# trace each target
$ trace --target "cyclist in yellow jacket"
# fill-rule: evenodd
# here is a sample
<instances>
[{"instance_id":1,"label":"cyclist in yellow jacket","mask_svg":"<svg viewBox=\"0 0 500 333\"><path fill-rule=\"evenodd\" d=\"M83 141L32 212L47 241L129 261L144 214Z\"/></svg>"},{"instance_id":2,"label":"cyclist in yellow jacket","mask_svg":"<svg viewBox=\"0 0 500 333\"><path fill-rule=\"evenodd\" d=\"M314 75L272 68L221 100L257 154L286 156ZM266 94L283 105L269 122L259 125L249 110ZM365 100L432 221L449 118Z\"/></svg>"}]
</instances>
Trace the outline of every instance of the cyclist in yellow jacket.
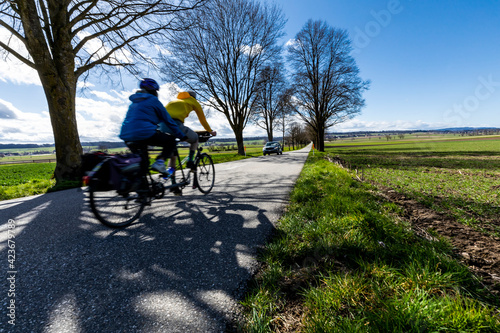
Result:
<instances>
[{"instance_id":1,"label":"cyclist in yellow jacket","mask_svg":"<svg viewBox=\"0 0 500 333\"><path fill-rule=\"evenodd\" d=\"M184 125L184 121L193 110L196 113L199 121L206 131L210 132L212 136L216 136L216 131L212 130L207 121L201 106L196 99L196 93L191 91L186 92L180 92L175 100L168 103L165 107L171 117L181 130L187 137L186 142L190 143L190 146L187 165L188 168L193 168L194 164L193 160L198 146L198 135L190 128ZM172 131L162 123L160 125L160 130L169 133ZM175 168L175 157L172 157L169 165L171 168ZM175 176L172 177L172 182L175 182Z\"/></svg>"}]
</instances>

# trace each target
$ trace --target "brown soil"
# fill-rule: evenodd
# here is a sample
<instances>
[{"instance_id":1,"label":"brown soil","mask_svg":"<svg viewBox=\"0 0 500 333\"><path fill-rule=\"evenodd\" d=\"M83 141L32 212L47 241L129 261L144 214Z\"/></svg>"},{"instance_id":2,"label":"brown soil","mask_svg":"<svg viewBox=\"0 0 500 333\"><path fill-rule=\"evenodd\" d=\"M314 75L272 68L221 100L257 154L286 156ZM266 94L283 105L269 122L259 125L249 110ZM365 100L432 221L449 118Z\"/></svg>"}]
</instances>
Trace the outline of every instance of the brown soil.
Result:
<instances>
[{"instance_id":1,"label":"brown soil","mask_svg":"<svg viewBox=\"0 0 500 333\"><path fill-rule=\"evenodd\" d=\"M403 207L406 215L405 218L411 222L413 228L417 234L427 238L432 238L428 231L432 230L450 241L458 258L476 274L481 277L485 286L494 294L500 296L500 239L485 234L464 225L458 223L448 216L441 214L406 196L393 190L387 188L382 190L382 194L387 199Z\"/></svg>"}]
</instances>

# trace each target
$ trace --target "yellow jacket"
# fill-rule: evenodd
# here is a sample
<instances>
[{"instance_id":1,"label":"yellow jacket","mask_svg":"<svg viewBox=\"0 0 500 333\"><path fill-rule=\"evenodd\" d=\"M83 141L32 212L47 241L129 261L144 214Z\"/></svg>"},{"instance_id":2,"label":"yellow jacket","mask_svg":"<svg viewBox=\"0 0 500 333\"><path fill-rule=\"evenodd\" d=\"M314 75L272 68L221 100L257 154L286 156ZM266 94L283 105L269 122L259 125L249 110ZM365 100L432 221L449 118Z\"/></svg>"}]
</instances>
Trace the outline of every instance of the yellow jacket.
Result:
<instances>
[{"instance_id":1,"label":"yellow jacket","mask_svg":"<svg viewBox=\"0 0 500 333\"><path fill-rule=\"evenodd\" d=\"M212 130L208 124L206 118L204 114L201 106L195 98L191 97L189 93L185 92L178 93L177 99L172 101L168 103L165 107L167 111L172 118L180 121L184 123L186 117L188 117L189 113L194 110L196 113L201 124L206 131L212 132Z\"/></svg>"}]
</instances>

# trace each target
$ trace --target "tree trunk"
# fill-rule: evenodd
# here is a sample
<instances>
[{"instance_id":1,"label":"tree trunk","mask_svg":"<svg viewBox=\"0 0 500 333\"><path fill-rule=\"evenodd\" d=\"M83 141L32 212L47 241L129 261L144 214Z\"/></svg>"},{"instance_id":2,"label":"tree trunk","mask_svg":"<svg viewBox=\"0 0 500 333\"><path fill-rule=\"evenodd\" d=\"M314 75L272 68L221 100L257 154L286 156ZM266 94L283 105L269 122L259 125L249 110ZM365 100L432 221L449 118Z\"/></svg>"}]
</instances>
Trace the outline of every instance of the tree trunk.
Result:
<instances>
[{"instance_id":1,"label":"tree trunk","mask_svg":"<svg viewBox=\"0 0 500 333\"><path fill-rule=\"evenodd\" d=\"M273 140L273 136L272 129L270 132L269 130L267 134L268 138L268 141L275 141Z\"/></svg>"},{"instance_id":2,"label":"tree trunk","mask_svg":"<svg viewBox=\"0 0 500 333\"><path fill-rule=\"evenodd\" d=\"M64 181L79 180L82 149L79 138L76 121L75 110L76 86L77 77L75 75L75 56L73 52L71 33L68 23L67 2L48 2L49 13L51 18L52 41L47 41L44 34L43 29L38 17L37 8L34 1L19 1L19 11L28 42L27 47L39 76L46 96L54 137L56 152L56 166L54 174L58 184Z\"/></svg>"},{"instance_id":3,"label":"tree trunk","mask_svg":"<svg viewBox=\"0 0 500 333\"><path fill-rule=\"evenodd\" d=\"M75 109L75 89L67 86L56 84L62 80L55 79L51 84L43 84L48 104L52 127L54 136L56 153L56 166L54 174L58 184L65 181L79 181L82 149L79 137L76 120Z\"/></svg>"},{"instance_id":4,"label":"tree trunk","mask_svg":"<svg viewBox=\"0 0 500 333\"><path fill-rule=\"evenodd\" d=\"M324 142L325 130L323 126L319 126L317 133L316 140L317 141L316 148L319 151L324 152Z\"/></svg>"},{"instance_id":5,"label":"tree trunk","mask_svg":"<svg viewBox=\"0 0 500 333\"><path fill-rule=\"evenodd\" d=\"M282 130L283 128L282 135L282 139L283 147L285 147L285 122L283 118L283 125Z\"/></svg>"},{"instance_id":6,"label":"tree trunk","mask_svg":"<svg viewBox=\"0 0 500 333\"><path fill-rule=\"evenodd\" d=\"M244 141L243 138L243 128L233 128L233 130L235 134L238 150L238 154L241 155L245 155Z\"/></svg>"}]
</instances>

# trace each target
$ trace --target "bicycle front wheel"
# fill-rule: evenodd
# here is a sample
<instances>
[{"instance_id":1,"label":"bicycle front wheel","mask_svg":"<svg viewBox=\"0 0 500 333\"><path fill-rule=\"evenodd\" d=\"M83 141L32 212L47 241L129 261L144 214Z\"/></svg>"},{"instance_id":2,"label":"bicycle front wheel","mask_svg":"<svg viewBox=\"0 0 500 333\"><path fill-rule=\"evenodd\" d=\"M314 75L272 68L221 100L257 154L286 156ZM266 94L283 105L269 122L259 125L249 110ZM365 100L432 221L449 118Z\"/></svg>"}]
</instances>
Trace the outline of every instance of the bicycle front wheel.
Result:
<instances>
[{"instance_id":1,"label":"bicycle front wheel","mask_svg":"<svg viewBox=\"0 0 500 333\"><path fill-rule=\"evenodd\" d=\"M205 194L209 193L212 189L214 185L215 179L215 170L213 162L211 157L207 153L202 153L197 163L196 167L197 173L196 171L195 185L201 192Z\"/></svg>"},{"instance_id":2,"label":"bicycle front wheel","mask_svg":"<svg viewBox=\"0 0 500 333\"><path fill-rule=\"evenodd\" d=\"M89 197L91 209L98 220L105 225L112 228L119 228L127 226L139 217L145 206L145 200L137 195L137 193L130 193L126 195L119 195L116 190L106 191L95 191L90 185L89 190Z\"/></svg>"}]
</instances>

